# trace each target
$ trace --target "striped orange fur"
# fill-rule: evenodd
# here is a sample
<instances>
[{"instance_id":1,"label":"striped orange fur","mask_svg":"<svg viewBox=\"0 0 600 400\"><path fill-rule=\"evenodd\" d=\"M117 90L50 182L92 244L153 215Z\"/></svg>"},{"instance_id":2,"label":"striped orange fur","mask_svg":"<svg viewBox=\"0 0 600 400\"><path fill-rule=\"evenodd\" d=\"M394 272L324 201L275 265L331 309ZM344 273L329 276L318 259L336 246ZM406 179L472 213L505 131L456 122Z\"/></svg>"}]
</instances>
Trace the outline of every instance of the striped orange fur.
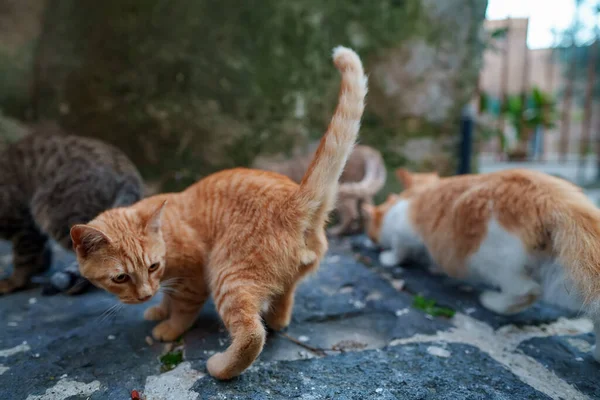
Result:
<instances>
[{"instance_id":1,"label":"striped orange fur","mask_svg":"<svg viewBox=\"0 0 600 400\"><path fill-rule=\"evenodd\" d=\"M327 248L324 226L329 213L334 206L338 180L358 135L367 88L367 82L360 59L352 50L338 46L334 51L334 62L342 76L339 102L328 129L300 186L281 174L240 168L218 172L203 179L180 193L163 194L147 198L130 207L108 210L86 225L76 225L71 232L82 274L95 284L118 296L124 303L139 303L147 300L157 292L161 284L166 287L162 303L147 310L144 317L151 320L163 320L152 331L156 339L168 341L176 339L191 326L208 296L212 294L217 309L231 337L232 343L225 352L216 354L208 360L207 367L210 374L219 379L229 379L240 374L253 363L262 350L266 336L263 319L270 328L280 330L290 323L295 288L300 279L316 269Z\"/></svg>"}]
</instances>

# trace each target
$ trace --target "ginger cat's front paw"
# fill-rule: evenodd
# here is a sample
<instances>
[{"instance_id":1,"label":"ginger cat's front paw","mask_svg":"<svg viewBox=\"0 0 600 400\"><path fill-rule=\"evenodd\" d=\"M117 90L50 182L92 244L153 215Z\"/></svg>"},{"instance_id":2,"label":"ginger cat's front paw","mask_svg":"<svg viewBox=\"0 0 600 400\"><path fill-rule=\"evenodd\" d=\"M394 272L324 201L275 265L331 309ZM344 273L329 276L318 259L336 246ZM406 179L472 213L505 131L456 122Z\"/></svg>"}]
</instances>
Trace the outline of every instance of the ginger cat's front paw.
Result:
<instances>
[{"instance_id":1,"label":"ginger cat's front paw","mask_svg":"<svg viewBox=\"0 0 600 400\"><path fill-rule=\"evenodd\" d=\"M144 319L150 321L161 321L167 319L169 315L168 311L169 310L159 305L156 306L153 306L148 308L144 313Z\"/></svg>"},{"instance_id":2,"label":"ginger cat's front paw","mask_svg":"<svg viewBox=\"0 0 600 400\"><path fill-rule=\"evenodd\" d=\"M174 327L170 320L166 320L157 325L152 331L152 336L157 340L167 342L176 340L180 336L186 331L178 327Z\"/></svg>"}]
</instances>

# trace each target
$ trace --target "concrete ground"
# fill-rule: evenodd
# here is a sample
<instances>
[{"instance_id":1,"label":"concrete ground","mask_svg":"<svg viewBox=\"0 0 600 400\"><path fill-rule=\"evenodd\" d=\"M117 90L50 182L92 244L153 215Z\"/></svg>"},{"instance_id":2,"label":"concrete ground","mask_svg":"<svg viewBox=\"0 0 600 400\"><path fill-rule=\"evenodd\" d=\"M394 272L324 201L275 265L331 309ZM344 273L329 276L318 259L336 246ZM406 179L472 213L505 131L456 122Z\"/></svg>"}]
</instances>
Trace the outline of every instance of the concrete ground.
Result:
<instances>
[{"instance_id":1,"label":"concrete ground","mask_svg":"<svg viewBox=\"0 0 600 400\"><path fill-rule=\"evenodd\" d=\"M143 321L142 314L145 306L128 306L109 311L118 302L105 292L94 291L75 297L60 296L42 297L38 288L0 297L0 399L52 400L109 399L130 399L134 389L149 400L254 399L561 399L567 400L600 398L600 367L588 353L593 340L591 321L542 304L511 318L498 316L482 308L477 301L477 290L469 285L431 274L415 266L384 268L377 265L375 253L360 246L362 238L357 238L333 242L319 272L301 285L297 294L293 321L286 332L271 334L258 361L240 377L228 382L218 382L206 374L205 361L213 354L226 348L229 340L211 304L205 307L193 329L175 347L147 340L154 323ZM414 304L416 294L456 312L450 319L430 308L428 314ZM62 254L57 259L55 269L69 261L70 255ZM5 254L10 249L3 244L0 253Z\"/></svg>"}]
</instances>

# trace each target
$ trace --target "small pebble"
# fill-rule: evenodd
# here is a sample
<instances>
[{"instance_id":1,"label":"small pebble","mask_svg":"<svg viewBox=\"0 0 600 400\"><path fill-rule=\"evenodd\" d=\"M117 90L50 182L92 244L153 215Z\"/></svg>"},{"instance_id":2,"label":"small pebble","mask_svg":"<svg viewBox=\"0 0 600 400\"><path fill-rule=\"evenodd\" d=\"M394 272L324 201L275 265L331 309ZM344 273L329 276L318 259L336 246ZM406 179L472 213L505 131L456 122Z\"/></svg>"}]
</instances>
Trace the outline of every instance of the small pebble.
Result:
<instances>
[{"instance_id":1,"label":"small pebble","mask_svg":"<svg viewBox=\"0 0 600 400\"><path fill-rule=\"evenodd\" d=\"M470 315L471 314L477 311L476 308L467 308L465 311L465 313Z\"/></svg>"},{"instance_id":2,"label":"small pebble","mask_svg":"<svg viewBox=\"0 0 600 400\"><path fill-rule=\"evenodd\" d=\"M8 322L8 324L6 325L13 327L15 327L19 325L15 322Z\"/></svg>"},{"instance_id":3,"label":"small pebble","mask_svg":"<svg viewBox=\"0 0 600 400\"><path fill-rule=\"evenodd\" d=\"M60 376L60 380L61 379L67 378L68 375L66 374L62 374L64 375Z\"/></svg>"},{"instance_id":4,"label":"small pebble","mask_svg":"<svg viewBox=\"0 0 600 400\"><path fill-rule=\"evenodd\" d=\"M382 388L378 388L374 391L377 393L382 393L383 391L383 389Z\"/></svg>"},{"instance_id":5,"label":"small pebble","mask_svg":"<svg viewBox=\"0 0 600 400\"><path fill-rule=\"evenodd\" d=\"M152 338L150 336L146 336L145 339L146 343L150 346L152 346L154 342Z\"/></svg>"},{"instance_id":6,"label":"small pebble","mask_svg":"<svg viewBox=\"0 0 600 400\"><path fill-rule=\"evenodd\" d=\"M115 340L116 337L113 335L108 335L108 340Z\"/></svg>"},{"instance_id":7,"label":"small pebble","mask_svg":"<svg viewBox=\"0 0 600 400\"><path fill-rule=\"evenodd\" d=\"M395 279L391 281L392 286L397 290L400 291L404 288L405 284L405 281L401 279Z\"/></svg>"},{"instance_id":8,"label":"small pebble","mask_svg":"<svg viewBox=\"0 0 600 400\"><path fill-rule=\"evenodd\" d=\"M350 301L350 302L355 308L360 309L364 308L366 304L358 300L354 300L356 301Z\"/></svg>"},{"instance_id":9,"label":"small pebble","mask_svg":"<svg viewBox=\"0 0 600 400\"><path fill-rule=\"evenodd\" d=\"M332 263L338 263L340 261L340 257L341 256L335 255L328 257L327 262Z\"/></svg>"},{"instance_id":10,"label":"small pebble","mask_svg":"<svg viewBox=\"0 0 600 400\"><path fill-rule=\"evenodd\" d=\"M37 303L37 299L35 298L30 298L28 302L32 305Z\"/></svg>"},{"instance_id":11,"label":"small pebble","mask_svg":"<svg viewBox=\"0 0 600 400\"><path fill-rule=\"evenodd\" d=\"M36 353L34 354L33 355L34 358L39 358L40 356L40 354L38 353Z\"/></svg>"},{"instance_id":12,"label":"small pebble","mask_svg":"<svg viewBox=\"0 0 600 400\"><path fill-rule=\"evenodd\" d=\"M303 335L298 337L298 340L302 342L308 342L310 340L309 337Z\"/></svg>"},{"instance_id":13,"label":"small pebble","mask_svg":"<svg viewBox=\"0 0 600 400\"><path fill-rule=\"evenodd\" d=\"M408 314L411 311L407 308L403 308L405 309L396 310L395 315L398 317Z\"/></svg>"},{"instance_id":14,"label":"small pebble","mask_svg":"<svg viewBox=\"0 0 600 400\"><path fill-rule=\"evenodd\" d=\"M447 350L440 347L434 346L430 346L427 348L427 352L432 355L443 358L447 358L451 356L451 353Z\"/></svg>"},{"instance_id":15,"label":"small pebble","mask_svg":"<svg viewBox=\"0 0 600 400\"><path fill-rule=\"evenodd\" d=\"M582 357L578 357L576 358L575 359L575 360L580 362L584 360L583 359Z\"/></svg>"}]
</instances>

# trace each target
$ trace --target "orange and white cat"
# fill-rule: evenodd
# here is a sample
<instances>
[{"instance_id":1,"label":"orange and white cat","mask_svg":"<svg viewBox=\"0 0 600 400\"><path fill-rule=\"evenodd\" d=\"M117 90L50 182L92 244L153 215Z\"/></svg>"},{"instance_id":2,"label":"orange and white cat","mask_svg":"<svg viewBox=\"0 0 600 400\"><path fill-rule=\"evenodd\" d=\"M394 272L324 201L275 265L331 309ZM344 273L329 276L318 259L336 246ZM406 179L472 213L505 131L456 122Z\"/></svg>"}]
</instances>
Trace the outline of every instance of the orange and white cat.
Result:
<instances>
[{"instance_id":1,"label":"orange and white cat","mask_svg":"<svg viewBox=\"0 0 600 400\"><path fill-rule=\"evenodd\" d=\"M381 206L364 205L368 220L368 236L386 250L380 254L380 262L387 267L400 263L411 250L425 248L435 266L454 278L473 278L500 289L484 291L480 296L481 305L499 314L514 314L524 310L540 299L574 310L586 309L594 323L597 345L593 351L594 358L600 361L600 261L600 211L585 195L580 188L564 180L541 173L527 170L510 170L494 173L443 178L415 176L405 173L399 175L408 189L397 195L393 195Z\"/></svg>"},{"instance_id":2,"label":"orange and white cat","mask_svg":"<svg viewBox=\"0 0 600 400\"><path fill-rule=\"evenodd\" d=\"M147 309L144 317L150 320L163 320L151 332L157 340L173 341L191 327L206 299L211 293L217 310L230 334L232 342L225 352L213 355L207 362L208 373L219 379L229 379L240 374L253 363L262 350L266 335L263 319L270 328L277 330L285 328L290 322L295 289L300 279L316 270L328 246L324 228L328 215L334 206L338 180L358 135L367 89L367 80L359 57L350 49L339 47L334 50L333 59L342 76L339 104L309 168L299 185L282 175L270 172L239 168L215 173L203 179L182 192L152 196L129 207L113 209L102 214L88 224L73 226L71 233L82 275L98 286L118 296L121 301L128 304L145 302L157 293L161 284L167 287L161 304Z\"/></svg>"}]
</instances>

